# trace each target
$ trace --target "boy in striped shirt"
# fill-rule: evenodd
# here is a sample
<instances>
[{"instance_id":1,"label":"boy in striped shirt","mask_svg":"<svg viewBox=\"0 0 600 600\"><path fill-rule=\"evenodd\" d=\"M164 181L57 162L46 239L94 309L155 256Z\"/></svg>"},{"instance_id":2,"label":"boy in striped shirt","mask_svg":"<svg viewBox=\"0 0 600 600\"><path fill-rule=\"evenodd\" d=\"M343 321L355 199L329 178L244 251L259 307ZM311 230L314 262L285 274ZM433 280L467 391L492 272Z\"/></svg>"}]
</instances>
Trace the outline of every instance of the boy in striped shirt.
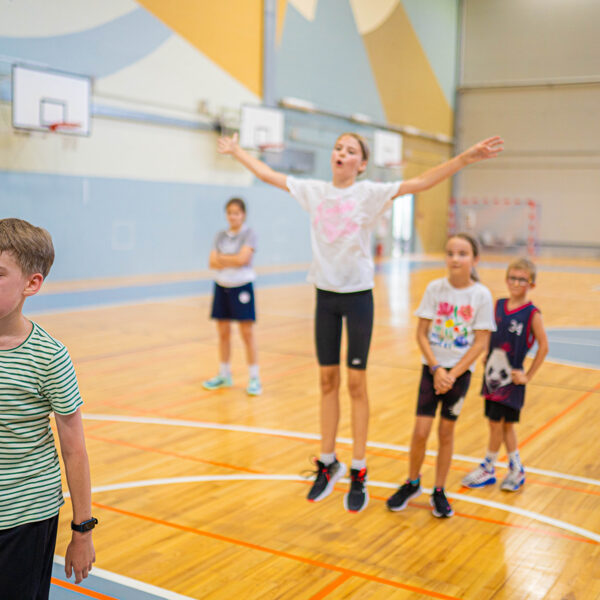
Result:
<instances>
[{"instance_id":1,"label":"boy in striped shirt","mask_svg":"<svg viewBox=\"0 0 600 600\"><path fill-rule=\"evenodd\" d=\"M80 409L82 403L73 366L66 348L21 313L25 300L38 292L54 261L54 250L49 232L18 219L0 219L0 595L3 600L44 600L48 598L59 511L63 501L59 460L49 420L50 413L54 412L73 510L72 537L65 556L65 571L69 578L74 571L76 584L87 576L95 559L91 530L97 521L91 516L91 483Z\"/></svg>"}]
</instances>

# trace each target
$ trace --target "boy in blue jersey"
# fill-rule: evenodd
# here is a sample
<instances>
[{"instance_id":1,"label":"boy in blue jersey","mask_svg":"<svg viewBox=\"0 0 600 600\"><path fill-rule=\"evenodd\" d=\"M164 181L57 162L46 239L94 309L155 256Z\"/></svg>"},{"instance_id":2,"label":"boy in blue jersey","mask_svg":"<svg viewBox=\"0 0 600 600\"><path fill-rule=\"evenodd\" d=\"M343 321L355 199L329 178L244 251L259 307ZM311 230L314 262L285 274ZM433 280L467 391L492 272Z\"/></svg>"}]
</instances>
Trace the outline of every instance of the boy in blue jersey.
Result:
<instances>
[{"instance_id":1,"label":"boy in blue jersey","mask_svg":"<svg viewBox=\"0 0 600 600\"><path fill-rule=\"evenodd\" d=\"M95 559L91 530L97 522L91 515L91 483L80 408L82 403L73 366L66 347L21 313L25 300L38 292L53 263L54 251L51 238L48 232L21 219L0 219L0 599L5 600L48 600L59 512L63 499L60 468L56 447L49 420L50 414L54 412L73 510L72 537L65 554L65 571L69 578L74 571L76 584L87 576Z\"/></svg>"},{"instance_id":2,"label":"boy in blue jersey","mask_svg":"<svg viewBox=\"0 0 600 600\"><path fill-rule=\"evenodd\" d=\"M507 270L506 281L510 297L497 300L495 308L496 332L492 333L489 350L486 360L482 394L485 399L485 416L489 419L490 433L488 450L484 461L461 481L467 487L476 488L494 484L496 480L494 465L503 441L509 457L509 472L501 484L501 489L505 491L517 491L525 483L525 473L519 454L514 424L518 423L525 396L525 386L539 369L548 351L548 344L539 309L528 300L528 292L535 287L536 271L535 265L529 259L521 258L511 263ZM526 354L537 340L538 350L528 370L524 371L523 364Z\"/></svg>"}]
</instances>

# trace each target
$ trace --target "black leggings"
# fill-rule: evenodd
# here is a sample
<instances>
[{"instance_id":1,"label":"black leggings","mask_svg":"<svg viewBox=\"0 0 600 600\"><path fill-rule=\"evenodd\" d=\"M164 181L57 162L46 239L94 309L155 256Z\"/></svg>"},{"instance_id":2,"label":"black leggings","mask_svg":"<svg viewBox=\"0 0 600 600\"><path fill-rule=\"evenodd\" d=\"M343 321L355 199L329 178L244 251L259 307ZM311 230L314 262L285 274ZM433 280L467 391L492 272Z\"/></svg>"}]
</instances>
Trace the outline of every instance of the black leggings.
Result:
<instances>
[{"instance_id":1,"label":"black leggings","mask_svg":"<svg viewBox=\"0 0 600 600\"><path fill-rule=\"evenodd\" d=\"M355 369L366 369L372 331L374 310L372 290L368 290L349 293L339 293L317 289L316 313L315 318L315 338L318 361L321 366L331 366L340 364L340 352L342 329L342 318L346 317L347 339L348 343L347 354L347 367Z\"/></svg>"}]
</instances>

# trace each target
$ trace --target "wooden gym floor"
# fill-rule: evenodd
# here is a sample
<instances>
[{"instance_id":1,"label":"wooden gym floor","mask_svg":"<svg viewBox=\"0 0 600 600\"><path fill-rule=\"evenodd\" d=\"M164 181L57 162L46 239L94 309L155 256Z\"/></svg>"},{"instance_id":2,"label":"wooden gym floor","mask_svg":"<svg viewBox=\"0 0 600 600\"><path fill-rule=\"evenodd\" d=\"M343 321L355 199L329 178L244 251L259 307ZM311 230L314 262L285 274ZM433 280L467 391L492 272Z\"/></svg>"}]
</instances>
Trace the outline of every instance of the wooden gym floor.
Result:
<instances>
[{"instance_id":1,"label":"wooden gym floor","mask_svg":"<svg viewBox=\"0 0 600 600\"><path fill-rule=\"evenodd\" d=\"M529 387L518 435L528 483L516 494L501 492L497 485L479 491L462 489L460 479L481 459L488 438L479 391L482 371L479 363L456 430L455 455L447 485L457 515L450 520L433 519L425 493L400 513L387 512L384 501L407 476L407 448L410 440L420 369L413 313L429 281L445 273L440 257L418 260L400 259L383 264L375 288L376 318L368 371L371 414L368 455L371 502L360 515L346 513L341 503L346 483L318 505L305 501L310 456L318 454L318 381L313 346L314 290L305 282L257 288L257 330L264 394L253 399L245 394L246 367L239 335L234 336L234 388L210 393L200 383L217 372L216 331L208 316L210 296L183 297L81 310L35 314L30 316L70 348L84 399L85 429L92 470L94 514L101 521L94 534L98 568L161 588L165 598L314 600L439 598L494 599L554 598L564 600L600 598L600 442L600 369L547 361ZM600 314L600 261L540 260L539 284L531 296L541 309L547 329L590 330L589 356L598 357ZM504 294L505 259L488 260L479 271L495 298ZM350 461L349 401L344 390L338 457ZM70 505L61 511L57 555L63 556L69 537ZM431 488L437 441L432 433L422 484ZM79 598L92 593L80 588ZM90 597L113 598L107 593Z\"/></svg>"}]
</instances>

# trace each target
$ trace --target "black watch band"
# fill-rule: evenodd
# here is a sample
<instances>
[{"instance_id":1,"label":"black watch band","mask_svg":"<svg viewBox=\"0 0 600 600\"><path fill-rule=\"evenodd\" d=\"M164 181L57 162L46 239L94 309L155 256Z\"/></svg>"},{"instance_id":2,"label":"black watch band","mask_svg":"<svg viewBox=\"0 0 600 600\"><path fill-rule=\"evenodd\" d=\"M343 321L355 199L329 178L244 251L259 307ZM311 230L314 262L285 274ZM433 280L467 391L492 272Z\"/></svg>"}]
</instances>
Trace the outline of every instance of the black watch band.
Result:
<instances>
[{"instance_id":1,"label":"black watch band","mask_svg":"<svg viewBox=\"0 0 600 600\"><path fill-rule=\"evenodd\" d=\"M80 523L76 525L72 520L71 525L71 530L83 533L92 530L98 524L98 520L93 517Z\"/></svg>"}]
</instances>

